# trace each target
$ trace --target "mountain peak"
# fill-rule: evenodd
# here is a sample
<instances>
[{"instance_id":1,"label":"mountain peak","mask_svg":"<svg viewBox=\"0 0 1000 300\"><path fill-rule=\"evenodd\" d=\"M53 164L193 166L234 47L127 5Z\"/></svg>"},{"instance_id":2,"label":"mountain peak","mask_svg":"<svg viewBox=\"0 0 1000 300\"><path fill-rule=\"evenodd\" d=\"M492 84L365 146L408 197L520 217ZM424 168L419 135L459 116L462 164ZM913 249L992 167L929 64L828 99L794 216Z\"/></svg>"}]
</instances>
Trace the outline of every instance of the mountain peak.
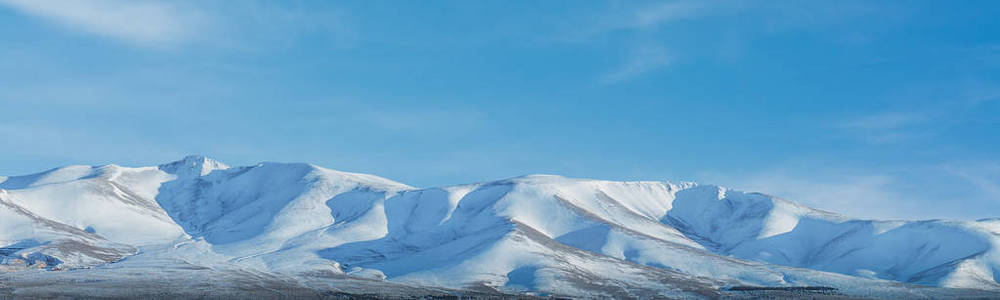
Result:
<instances>
[{"instance_id":1,"label":"mountain peak","mask_svg":"<svg viewBox=\"0 0 1000 300\"><path fill-rule=\"evenodd\" d=\"M180 160L165 164L160 165L158 168L168 173L186 177L192 177L203 176L208 174L215 170L221 170L228 169L229 166L218 161L199 155L188 155Z\"/></svg>"}]
</instances>

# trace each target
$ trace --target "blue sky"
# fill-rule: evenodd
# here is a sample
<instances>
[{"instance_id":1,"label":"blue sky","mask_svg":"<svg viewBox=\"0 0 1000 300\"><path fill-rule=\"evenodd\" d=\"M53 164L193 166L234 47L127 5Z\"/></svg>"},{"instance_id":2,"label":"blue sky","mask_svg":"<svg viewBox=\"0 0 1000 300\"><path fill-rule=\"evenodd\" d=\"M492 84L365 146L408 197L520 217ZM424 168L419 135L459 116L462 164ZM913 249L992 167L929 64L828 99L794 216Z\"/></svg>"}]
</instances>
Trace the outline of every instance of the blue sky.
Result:
<instances>
[{"instance_id":1,"label":"blue sky","mask_svg":"<svg viewBox=\"0 0 1000 300\"><path fill-rule=\"evenodd\" d=\"M266 161L308 162L335 169L375 174L417 186L448 185L539 173L603 179L698 181L769 193L817 207L866 218L1000 218L1000 17L1000 4L993 1L948 2L936 1L734 1L607 2L597 1L280 1L115 1L0 0L0 175L27 174L67 164L154 165L198 153L236 166Z\"/></svg>"}]
</instances>

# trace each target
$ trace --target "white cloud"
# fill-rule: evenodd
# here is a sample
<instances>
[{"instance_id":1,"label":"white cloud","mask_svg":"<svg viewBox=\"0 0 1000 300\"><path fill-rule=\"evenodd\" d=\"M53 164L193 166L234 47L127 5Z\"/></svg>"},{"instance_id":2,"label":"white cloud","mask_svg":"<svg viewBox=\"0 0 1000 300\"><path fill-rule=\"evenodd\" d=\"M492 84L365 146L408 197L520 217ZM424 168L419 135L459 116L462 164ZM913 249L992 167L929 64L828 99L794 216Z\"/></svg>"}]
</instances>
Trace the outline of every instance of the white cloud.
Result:
<instances>
[{"instance_id":1,"label":"white cloud","mask_svg":"<svg viewBox=\"0 0 1000 300\"><path fill-rule=\"evenodd\" d=\"M872 219L958 219L971 220L996 216L1000 211L1000 160L982 160L974 161L955 159L944 162L933 162L897 165L888 164L860 165L830 157L818 158L789 161L763 170L731 172L706 172L698 175L697 182L716 184L739 190L765 193L813 207L842 214L850 217Z\"/></svg>"},{"instance_id":2,"label":"white cloud","mask_svg":"<svg viewBox=\"0 0 1000 300\"><path fill-rule=\"evenodd\" d=\"M953 164L945 165L944 169L951 174L967 181L968 183L977 188L988 197L996 201L1000 201L1000 162L992 161L980 162L973 164Z\"/></svg>"},{"instance_id":3,"label":"white cloud","mask_svg":"<svg viewBox=\"0 0 1000 300\"><path fill-rule=\"evenodd\" d=\"M697 17L705 13L707 7L706 2L682 1L659 3L658 5L644 7L635 11L634 15L626 22L624 27L647 29L654 28L661 25L686 19Z\"/></svg>"},{"instance_id":4,"label":"white cloud","mask_svg":"<svg viewBox=\"0 0 1000 300\"><path fill-rule=\"evenodd\" d=\"M950 95L943 97L930 98L936 100L930 103L920 101L912 101L913 96L905 97L912 102L907 104L910 108L903 110L888 111L846 118L834 123L831 127L841 130L855 137L875 143L891 143L932 137L941 133L943 128L951 127L960 124L974 124L979 106L1000 99L1000 89L995 84L976 82L972 84L946 87ZM933 94L933 90L927 92L921 89L922 94Z\"/></svg>"},{"instance_id":5,"label":"white cloud","mask_svg":"<svg viewBox=\"0 0 1000 300\"><path fill-rule=\"evenodd\" d=\"M173 46L190 40L198 31L204 31L206 19L200 11L171 2L152 1L96 0L0 0L0 4L9 6L20 12L54 22L70 30L78 30L108 38L112 38L139 46L159 48Z\"/></svg>"},{"instance_id":6,"label":"white cloud","mask_svg":"<svg viewBox=\"0 0 1000 300\"><path fill-rule=\"evenodd\" d=\"M840 123L840 127L848 129L879 130L889 130L922 123L929 121L928 117L923 115L910 113L892 112L879 114L869 115L847 120Z\"/></svg>"},{"instance_id":7,"label":"white cloud","mask_svg":"<svg viewBox=\"0 0 1000 300\"><path fill-rule=\"evenodd\" d=\"M834 127L845 131L857 137L873 143L881 144L886 143L893 143L921 138L933 134L929 131L925 130L920 130L920 126L925 125L934 120L930 115L917 113L901 112L889 112L862 116L843 120L835 124Z\"/></svg>"},{"instance_id":8,"label":"white cloud","mask_svg":"<svg viewBox=\"0 0 1000 300\"><path fill-rule=\"evenodd\" d=\"M582 18L577 22L569 22L569 27L555 35L548 37L550 41L560 42L577 43L590 41L597 37L619 31L655 31L662 26L679 21L699 18L711 13L716 9L710 3L701 1L675 1L652 4L654 5L615 5L607 10L603 10L597 14Z\"/></svg>"},{"instance_id":9,"label":"white cloud","mask_svg":"<svg viewBox=\"0 0 1000 300\"><path fill-rule=\"evenodd\" d=\"M611 17L609 22L604 23L586 35L593 35L622 30L655 31L662 26L679 21L701 17L710 12L709 2L683 1L674 1L639 7L632 10L627 14ZM631 49L623 64L615 70L602 76L601 81L606 84L622 82L650 72L668 67L673 61L672 57L660 42L650 42Z\"/></svg>"},{"instance_id":10,"label":"white cloud","mask_svg":"<svg viewBox=\"0 0 1000 300\"><path fill-rule=\"evenodd\" d=\"M408 132L412 133L421 132L439 134L446 134L458 132L464 132L483 126L485 115L475 110L452 108L419 108L415 109L400 110L372 109L354 112L354 122L361 124L369 124L381 130L386 130L398 132Z\"/></svg>"},{"instance_id":11,"label":"white cloud","mask_svg":"<svg viewBox=\"0 0 1000 300\"><path fill-rule=\"evenodd\" d=\"M898 179L882 174L801 174L787 170L771 170L766 171L735 176L727 174L709 175L705 176L709 181L740 190L765 193L813 207L854 217L882 219L889 218L897 218L908 219L914 216L907 211L905 202L895 190L893 186Z\"/></svg>"},{"instance_id":12,"label":"white cloud","mask_svg":"<svg viewBox=\"0 0 1000 300\"><path fill-rule=\"evenodd\" d=\"M988 102L1000 100L1000 86L993 84L977 84L966 89L965 97L972 106L977 106Z\"/></svg>"},{"instance_id":13,"label":"white cloud","mask_svg":"<svg viewBox=\"0 0 1000 300\"><path fill-rule=\"evenodd\" d=\"M644 46L636 48L631 51L624 64L614 71L604 75L600 80L604 83L616 83L631 79L640 75L650 72L668 67L671 63L672 59L665 48L656 44L655 46Z\"/></svg>"},{"instance_id":14,"label":"white cloud","mask_svg":"<svg viewBox=\"0 0 1000 300\"><path fill-rule=\"evenodd\" d=\"M716 12L717 8L713 3L702 1L673 1L645 5L618 7L611 12L603 12L598 16L586 19L586 24L574 24L572 28L553 37L551 39L558 42L581 43L591 41L598 37L615 33L638 33L646 35L647 41L638 45L626 45L628 52L619 66L599 77L600 83L609 84L623 82L653 71L668 67L675 59L664 46L668 42L659 40L649 40L649 34L654 34L659 31L662 27L676 22L700 18Z\"/></svg>"}]
</instances>

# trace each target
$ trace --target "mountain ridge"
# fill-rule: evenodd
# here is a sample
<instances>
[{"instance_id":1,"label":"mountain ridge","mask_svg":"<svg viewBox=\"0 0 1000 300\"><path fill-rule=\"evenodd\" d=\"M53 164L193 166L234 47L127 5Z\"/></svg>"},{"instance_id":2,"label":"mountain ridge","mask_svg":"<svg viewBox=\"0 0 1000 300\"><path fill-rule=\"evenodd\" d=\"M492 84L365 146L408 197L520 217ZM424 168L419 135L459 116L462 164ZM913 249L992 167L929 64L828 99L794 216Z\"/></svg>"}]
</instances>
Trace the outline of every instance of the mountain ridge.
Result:
<instances>
[{"instance_id":1,"label":"mountain ridge","mask_svg":"<svg viewBox=\"0 0 1000 300\"><path fill-rule=\"evenodd\" d=\"M42 246L26 247L6 257L38 253L77 262L63 267L101 270L126 257L134 261L177 261L210 268L234 268L302 279L307 274L324 274L461 290L487 290L499 293L539 293L585 297L715 297L731 286L830 286L849 296L947 296L955 288L1000 291L996 275L1000 269L1000 221L883 221L854 219L760 193L750 193L690 182L646 181L610 181L568 178L555 175L526 175L501 180L442 187L417 188L373 175L336 171L309 164L268 162L235 168L203 156L194 155L153 167L69 166L29 175L0 178L0 201L76 230L49 239L83 241L119 256L83 262L79 253L44 252ZM37 238L1 221L0 248ZM942 287L924 291L909 284Z\"/></svg>"}]
</instances>

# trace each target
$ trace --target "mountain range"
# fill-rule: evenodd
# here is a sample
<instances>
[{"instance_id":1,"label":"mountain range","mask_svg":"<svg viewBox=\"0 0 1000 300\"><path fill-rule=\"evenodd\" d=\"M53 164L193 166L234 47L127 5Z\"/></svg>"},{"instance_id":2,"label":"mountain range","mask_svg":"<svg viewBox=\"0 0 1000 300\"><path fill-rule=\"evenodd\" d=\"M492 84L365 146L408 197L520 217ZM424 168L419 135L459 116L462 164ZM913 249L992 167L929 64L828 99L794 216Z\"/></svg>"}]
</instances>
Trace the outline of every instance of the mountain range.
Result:
<instances>
[{"instance_id":1,"label":"mountain range","mask_svg":"<svg viewBox=\"0 0 1000 300\"><path fill-rule=\"evenodd\" d=\"M184 297L188 296L325 298L330 297L412 297L749 298L768 296L847 298L1000 298L1000 218L971 221L886 221L857 219L812 208L772 196L689 182L587 180L548 175L532 175L487 182L421 189L376 176L336 171L305 163L263 163L235 168L202 156L190 156L174 162L149 167L97 166L66 166L27 176L0 177L0 297Z\"/></svg>"}]
</instances>

